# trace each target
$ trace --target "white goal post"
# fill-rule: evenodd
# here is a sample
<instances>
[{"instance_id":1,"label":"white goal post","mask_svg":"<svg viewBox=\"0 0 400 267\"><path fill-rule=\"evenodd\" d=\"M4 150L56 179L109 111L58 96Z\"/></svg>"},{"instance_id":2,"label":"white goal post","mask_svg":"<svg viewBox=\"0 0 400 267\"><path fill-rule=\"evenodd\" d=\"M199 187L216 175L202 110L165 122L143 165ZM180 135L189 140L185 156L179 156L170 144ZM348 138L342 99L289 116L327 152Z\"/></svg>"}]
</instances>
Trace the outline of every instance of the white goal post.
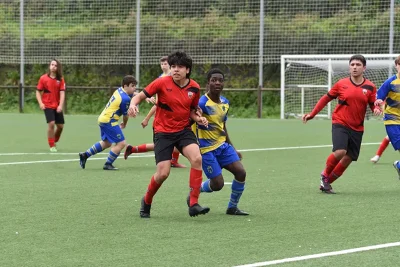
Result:
<instances>
[{"instance_id":1,"label":"white goal post","mask_svg":"<svg viewBox=\"0 0 400 267\"><path fill-rule=\"evenodd\" d=\"M352 55L281 55L281 110L280 119L286 119L292 117L299 117L306 113L310 112L321 96L327 93L333 85L340 79L349 76L349 60ZM367 61L365 76L373 82L378 88L386 79L396 73L394 60L399 54L367 54L363 55ZM337 101L333 100L317 115L320 117L330 118Z\"/></svg>"}]
</instances>

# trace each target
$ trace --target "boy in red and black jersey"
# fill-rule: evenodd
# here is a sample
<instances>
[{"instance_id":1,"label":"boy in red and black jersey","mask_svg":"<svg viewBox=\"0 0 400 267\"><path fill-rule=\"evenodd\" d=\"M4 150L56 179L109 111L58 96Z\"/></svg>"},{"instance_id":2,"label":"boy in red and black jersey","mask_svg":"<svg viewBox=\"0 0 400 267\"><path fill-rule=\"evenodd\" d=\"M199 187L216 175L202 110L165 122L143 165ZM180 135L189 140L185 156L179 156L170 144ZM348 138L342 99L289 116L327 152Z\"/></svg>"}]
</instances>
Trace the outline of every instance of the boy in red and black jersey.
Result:
<instances>
[{"instance_id":1,"label":"boy in red and black jersey","mask_svg":"<svg viewBox=\"0 0 400 267\"><path fill-rule=\"evenodd\" d=\"M50 63L48 72L40 77L37 87L36 96L39 106L44 111L48 128L47 130L48 142L51 152L57 152L55 144L59 141L64 125L63 107L65 98L65 82L62 75L62 65L58 60L54 59ZM54 129L56 125L56 131Z\"/></svg>"},{"instance_id":2,"label":"boy in red and black jersey","mask_svg":"<svg viewBox=\"0 0 400 267\"><path fill-rule=\"evenodd\" d=\"M338 104L335 109L332 116L332 132L333 152L327 159L325 168L321 174L321 180L320 191L327 193L334 193L330 184L340 177L352 161L357 161L359 155L364 129L364 120L368 105L375 115L381 115L381 109L373 105L376 99L376 86L370 81L363 76L366 66L366 59L361 55L354 55L349 59L350 77L339 80L326 95L322 96L310 114L303 115L302 119L304 123L314 118L328 103L334 99L338 98Z\"/></svg>"},{"instance_id":3,"label":"boy in red and black jersey","mask_svg":"<svg viewBox=\"0 0 400 267\"><path fill-rule=\"evenodd\" d=\"M194 81L189 78L192 67L192 59L186 53L178 51L169 55L168 60L172 75L156 79L151 83L140 93L132 98L128 113L131 116L135 117L138 112L138 104L147 98L157 94L157 105L155 118L153 123L154 135L154 149L157 167L156 173L152 177L146 193L141 202L140 216L143 218L149 218L152 201L153 197L162 184L168 177L170 172L172 153L175 147L188 159L191 165L189 185L190 187L189 202L189 216L196 216L200 214L205 214L209 212L209 208L199 206L198 201L202 179L202 159L197 139L190 127L190 118L201 125L207 126L208 122L205 118L196 114L196 109L198 105L200 94L200 86Z\"/></svg>"}]
</instances>

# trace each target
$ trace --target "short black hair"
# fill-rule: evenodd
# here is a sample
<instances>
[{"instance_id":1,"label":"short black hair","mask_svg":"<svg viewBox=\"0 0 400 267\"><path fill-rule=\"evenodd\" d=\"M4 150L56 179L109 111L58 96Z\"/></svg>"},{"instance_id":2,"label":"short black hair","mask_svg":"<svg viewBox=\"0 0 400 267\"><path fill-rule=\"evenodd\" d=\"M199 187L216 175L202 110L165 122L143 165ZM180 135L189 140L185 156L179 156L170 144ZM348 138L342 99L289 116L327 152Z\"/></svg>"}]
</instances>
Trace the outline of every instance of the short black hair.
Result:
<instances>
[{"instance_id":1,"label":"short black hair","mask_svg":"<svg viewBox=\"0 0 400 267\"><path fill-rule=\"evenodd\" d=\"M192 67L192 58L189 56L183 51L177 51L168 55L168 63L170 66L175 65L179 65L184 66L187 68L189 68L189 73L185 76L188 78L189 78L191 73Z\"/></svg>"},{"instance_id":2,"label":"short black hair","mask_svg":"<svg viewBox=\"0 0 400 267\"><path fill-rule=\"evenodd\" d=\"M223 71L217 68L212 68L214 69L209 70L207 74L207 81L210 81L210 79L213 74L217 74L217 73L222 75L224 79L225 77L225 76L223 72L221 72Z\"/></svg>"},{"instance_id":3,"label":"short black hair","mask_svg":"<svg viewBox=\"0 0 400 267\"><path fill-rule=\"evenodd\" d=\"M133 84L136 86L137 84L137 80L132 75L128 75L124 77L122 81L122 87L126 86L124 85L128 86L132 83Z\"/></svg>"},{"instance_id":4,"label":"short black hair","mask_svg":"<svg viewBox=\"0 0 400 267\"><path fill-rule=\"evenodd\" d=\"M364 56L360 54L356 54L358 55L354 55L350 58L349 63L350 64L353 60L357 60L362 62L363 66L366 66L366 60Z\"/></svg>"}]
</instances>

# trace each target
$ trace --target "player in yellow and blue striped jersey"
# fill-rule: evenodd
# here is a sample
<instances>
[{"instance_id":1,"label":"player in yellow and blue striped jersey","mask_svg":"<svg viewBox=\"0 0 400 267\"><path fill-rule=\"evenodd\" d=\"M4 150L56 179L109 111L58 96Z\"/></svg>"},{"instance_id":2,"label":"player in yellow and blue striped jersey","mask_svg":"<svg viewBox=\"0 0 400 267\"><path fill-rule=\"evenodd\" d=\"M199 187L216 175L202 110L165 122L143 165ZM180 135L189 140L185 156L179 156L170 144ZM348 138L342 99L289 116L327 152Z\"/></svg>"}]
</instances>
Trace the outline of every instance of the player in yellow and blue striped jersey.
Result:
<instances>
[{"instance_id":1,"label":"player in yellow and blue striped jersey","mask_svg":"<svg viewBox=\"0 0 400 267\"><path fill-rule=\"evenodd\" d=\"M126 126L129 118L127 114L131 99L136 89L137 81L133 76L129 75L123 78L121 87L116 90L113 94L102 112L98 118L98 122L100 129L101 140L92 146L85 152L79 154L81 167L84 169L88 158L110 147L114 142L115 144L110 151L106 162L103 167L104 170L118 170L113 165L113 163L117 158L126 145L125 138L122 131ZM123 117L123 122L119 125L119 120L122 115Z\"/></svg>"},{"instance_id":2,"label":"player in yellow and blue striped jersey","mask_svg":"<svg viewBox=\"0 0 400 267\"><path fill-rule=\"evenodd\" d=\"M395 66L397 73L388 79L382 84L377 93L377 100L375 101L375 105L378 106L382 104L385 100L384 111L384 116L383 118L386 129L387 134L392 145L396 151L400 151L400 55L395 60ZM400 161L396 161L392 164L397 171L400 179Z\"/></svg>"},{"instance_id":3,"label":"player in yellow and blue striped jersey","mask_svg":"<svg viewBox=\"0 0 400 267\"><path fill-rule=\"evenodd\" d=\"M229 101L221 95L224 85L224 75L222 71L218 69L211 69L207 75L207 84L208 92L199 99L199 106L202 110L202 114L209 122L208 127L196 124L196 132L200 146L200 150L202 155L202 168L208 179L202 183L201 192L209 192L218 191L222 189L224 185L224 179L222 175L222 168L226 169L234 175L232 186L232 190L226 214L233 215L249 215L247 212L240 210L237 206L245 187L246 172L241 162L242 155L233 146L228 134L226 126L227 117L230 106Z\"/></svg>"}]
</instances>

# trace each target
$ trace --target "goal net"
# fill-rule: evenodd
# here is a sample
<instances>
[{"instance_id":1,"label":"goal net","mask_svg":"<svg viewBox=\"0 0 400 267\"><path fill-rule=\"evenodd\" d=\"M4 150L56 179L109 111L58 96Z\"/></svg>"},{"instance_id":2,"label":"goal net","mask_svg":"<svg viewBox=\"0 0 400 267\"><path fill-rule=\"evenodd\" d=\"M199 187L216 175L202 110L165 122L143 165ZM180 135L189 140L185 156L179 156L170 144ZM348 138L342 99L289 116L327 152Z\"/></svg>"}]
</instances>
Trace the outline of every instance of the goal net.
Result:
<instances>
[{"instance_id":1,"label":"goal net","mask_svg":"<svg viewBox=\"0 0 400 267\"><path fill-rule=\"evenodd\" d=\"M343 78L349 76L349 60L352 55L281 55L281 119L286 119L292 117L299 117L311 111L321 96L327 93L335 82ZM394 59L399 55L391 54L373 54L369 55L364 55L367 61L365 77L372 81L378 88L387 78L396 73L394 63ZM320 117L330 118L338 100L333 100L317 115ZM368 108L367 117L371 115Z\"/></svg>"}]
</instances>

